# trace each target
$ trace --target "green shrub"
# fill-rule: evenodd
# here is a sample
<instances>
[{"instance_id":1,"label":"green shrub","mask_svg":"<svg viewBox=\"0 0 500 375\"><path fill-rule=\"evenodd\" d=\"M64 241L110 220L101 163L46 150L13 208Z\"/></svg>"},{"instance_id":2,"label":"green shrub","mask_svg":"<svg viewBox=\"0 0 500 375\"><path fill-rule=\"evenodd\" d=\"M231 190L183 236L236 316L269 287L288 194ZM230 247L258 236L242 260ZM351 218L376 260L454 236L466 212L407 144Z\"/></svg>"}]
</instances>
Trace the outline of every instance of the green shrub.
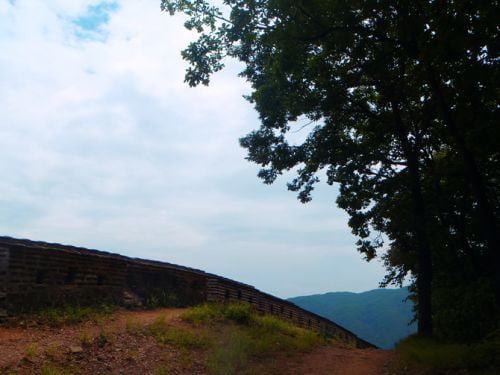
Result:
<instances>
[{"instance_id":1,"label":"green shrub","mask_svg":"<svg viewBox=\"0 0 500 375\"><path fill-rule=\"evenodd\" d=\"M286 354L310 349L326 341L313 331L300 328L271 315L260 315L252 309L251 305L239 303L232 304L206 304L192 308L184 314L183 319L191 323L219 324L218 333L212 342L208 357L208 367L211 373L219 375L240 374L251 373L251 361L271 359L277 354Z\"/></svg>"},{"instance_id":2,"label":"green shrub","mask_svg":"<svg viewBox=\"0 0 500 375\"><path fill-rule=\"evenodd\" d=\"M184 330L169 326L165 321L165 317L160 316L146 328L146 333L154 337L157 342L164 344L169 344L184 349L204 349L208 347L210 343L208 337L202 334L197 334Z\"/></svg>"},{"instance_id":3,"label":"green shrub","mask_svg":"<svg viewBox=\"0 0 500 375\"><path fill-rule=\"evenodd\" d=\"M181 318L185 321L190 323L199 324L203 323L208 324L223 320L224 318L224 305L218 304L208 303L204 304L190 308L183 314Z\"/></svg>"},{"instance_id":4,"label":"green shrub","mask_svg":"<svg viewBox=\"0 0 500 375\"><path fill-rule=\"evenodd\" d=\"M483 338L490 332L497 328L500 320L500 311L495 301L495 295L494 290L489 280L484 279L480 279L464 284L447 284L439 288L433 289L433 320L434 332L438 338L447 341L467 343L477 341Z\"/></svg>"},{"instance_id":5,"label":"green shrub","mask_svg":"<svg viewBox=\"0 0 500 375\"><path fill-rule=\"evenodd\" d=\"M249 304L239 303L230 304L205 304L191 308L183 314L182 319L187 322L198 325L205 324L217 327L211 330L212 334L207 359L207 365L211 373L219 375L240 374L252 374L252 362L271 359L278 354L288 354L298 351L308 350L327 341L315 332L301 328L286 322L275 316L258 314ZM155 321L153 330L161 330L163 323Z\"/></svg>"},{"instance_id":6,"label":"green shrub","mask_svg":"<svg viewBox=\"0 0 500 375\"><path fill-rule=\"evenodd\" d=\"M462 344L441 342L434 339L425 338L414 335L403 340L396 345L396 349L400 354L403 359L420 366L426 368L445 370L456 370L465 369L474 370L496 368L500 367L500 341L497 335L487 340L472 344Z\"/></svg>"},{"instance_id":7,"label":"green shrub","mask_svg":"<svg viewBox=\"0 0 500 375\"><path fill-rule=\"evenodd\" d=\"M75 324L91 320L97 320L116 311L117 307L116 305L101 304L103 305L90 306L70 305L65 305L58 307L45 308L32 313L29 316L30 318L52 326L59 326L65 324Z\"/></svg>"},{"instance_id":8,"label":"green shrub","mask_svg":"<svg viewBox=\"0 0 500 375\"><path fill-rule=\"evenodd\" d=\"M150 308L167 307L177 307L181 305L177 294L163 290L157 290L149 295L146 299L145 302L146 307Z\"/></svg>"},{"instance_id":9,"label":"green shrub","mask_svg":"<svg viewBox=\"0 0 500 375\"><path fill-rule=\"evenodd\" d=\"M203 323L207 324L220 322L224 320L235 322L235 323L247 325L251 323L255 313L249 304L239 303L226 304L209 303L193 307L183 314L182 319L188 322L198 324Z\"/></svg>"},{"instance_id":10,"label":"green shrub","mask_svg":"<svg viewBox=\"0 0 500 375\"><path fill-rule=\"evenodd\" d=\"M296 326L286 322L274 316L270 315L261 315L256 317L256 325L263 331L273 333L282 333L282 334L294 337L300 333L306 331Z\"/></svg>"},{"instance_id":11,"label":"green shrub","mask_svg":"<svg viewBox=\"0 0 500 375\"><path fill-rule=\"evenodd\" d=\"M252 332L259 338L258 348L258 352L274 352L278 351L285 352L310 350L312 348L326 341L318 333L298 327L273 316L267 315L256 317L256 322Z\"/></svg>"},{"instance_id":12,"label":"green shrub","mask_svg":"<svg viewBox=\"0 0 500 375\"><path fill-rule=\"evenodd\" d=\"M208 359L208 367L213 374L219 375L242 374L253 374L251 362L273 359L277 354L284 355L299 351L306 350L325 342L314 332L304 330L294 327L288 327L286 323L283 325L274 321L279 319L272 317L261 320L262 326L257 320L251 325L229 325L224 327L216 343L210 351ZM294 334L290 335L293 330Z\"/></svg>"},{"instance_id":13,"label":"green shrub","mask_svg":"<svg viewBox=\"0 0 500 375\"><path fill-rule=\"evenodd\" d=\"M242 324L247 325L252 322L254 313L253 312L250 305L246 304L238 304L230 304L225 306L223 313L225 318L238 324Z\"/></svg>"}]
</instances>

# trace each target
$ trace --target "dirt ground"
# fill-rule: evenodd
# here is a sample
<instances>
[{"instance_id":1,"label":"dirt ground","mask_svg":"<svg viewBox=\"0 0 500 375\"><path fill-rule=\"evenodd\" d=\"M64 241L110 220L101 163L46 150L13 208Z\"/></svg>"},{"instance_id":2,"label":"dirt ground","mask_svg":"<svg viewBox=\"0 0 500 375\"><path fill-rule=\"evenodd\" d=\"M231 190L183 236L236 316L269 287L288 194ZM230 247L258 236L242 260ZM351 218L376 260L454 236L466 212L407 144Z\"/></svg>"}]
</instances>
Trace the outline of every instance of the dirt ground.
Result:
<instances>
[{"instance_id":1,"label":"dirt ground","mask_svg":"<svg viewBox=\"0 0 500 375\"><path fill-rule=\"evenodd\" d=\"M191 375L208 374L203 351L190 350L187 354L185 350L166 345L158 345L151 336L133 334L134 326L151 324L158 316L163 316L168 324L188 329L180 319L183 310L170 308L147 311L117 311L103 321L64 326L57 328L35 326L0 327L0 374L119 374L142 375L181 374ZM390 374L387 366L394 354L390 351L374 349L355 349L329 345L318 348L311 353L300 353L292 357L277 358L273 361L272 370L267 369L266 373L298 375L384 375Z\"/></svg>"},{"instance_id":2,"label":"dirt ground","mask_svg":"<svg viewBox=\"0 0 500 375\"><path fill-rule=\"evenodd\" d=\"M311 353L305 354L295 359L290 365L287 373L291 375L375 375L384 375L389 374L387 366L393 355L392 351L376 349L360 349L344 348L336 346L327 346L319 348Z\"/></svg>"}]
</instances>

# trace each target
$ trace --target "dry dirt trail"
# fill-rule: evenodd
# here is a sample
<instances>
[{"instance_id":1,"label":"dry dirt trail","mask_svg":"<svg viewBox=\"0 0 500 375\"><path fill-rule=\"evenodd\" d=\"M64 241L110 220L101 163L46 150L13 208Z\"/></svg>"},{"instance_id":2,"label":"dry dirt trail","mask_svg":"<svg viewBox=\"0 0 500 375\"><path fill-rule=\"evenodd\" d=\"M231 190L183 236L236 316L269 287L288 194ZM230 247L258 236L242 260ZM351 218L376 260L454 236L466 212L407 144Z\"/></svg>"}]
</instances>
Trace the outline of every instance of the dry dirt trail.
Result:
<instances>
[{"instance_id":1,"label":"dry dirt trail","mask_svg":"<svg viewBox=\"0 0 500 375\"><path fill-rule=\"evenodd\" d=\"M0 327L0 375L23 374L42 374L42 369L48 365L65 370L60 372L45 372L51 374L126 374L135 375L178 374L193 375L210 374L206 368L203 351L189 353L188 359L185 352L174 347L157 345L152 337L131 334L131 327L139 322L143 325L151 323L161 315L170 325L188 328L179 318L184 310L171 308L146 311L119 311L114 313L99 324L90 322L54 328L33 326L25 327ZM309 353L300 353L291 357L276 358L271 367L255 374L298 375L388 375L387 366L393 356L393 352L384 350L370 349L355 349L330 345L316 349ZM96 339L104 327L107 339L105 345L98 345ZM157 370L168 369L163 372Z\"/></svg>"},{"instance_id":2,"label":"dry dirt trail","mask_svg":"<svg viewBox=\"0 0 500 375\"><path fill-rule=\"evenodd\" d=\"M289 364L289 370L288 374L293 375L385 375L389 373L387 367L394 355L392 351L376 349L359 349L345 348L334 346L329 346L320 348L312 353L306 354Z\"/></svg>"}]
</instances>

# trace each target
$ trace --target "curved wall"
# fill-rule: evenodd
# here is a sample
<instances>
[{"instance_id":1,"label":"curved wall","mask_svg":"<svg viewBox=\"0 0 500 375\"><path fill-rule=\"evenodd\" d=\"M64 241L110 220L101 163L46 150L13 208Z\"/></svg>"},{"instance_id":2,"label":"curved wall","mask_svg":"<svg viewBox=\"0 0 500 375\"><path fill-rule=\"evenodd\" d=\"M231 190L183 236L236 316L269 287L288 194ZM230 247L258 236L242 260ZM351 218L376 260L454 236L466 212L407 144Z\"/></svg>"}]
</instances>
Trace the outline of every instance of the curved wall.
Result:
<instances>
[{"instance_id":1,"label":"curved wall","mask_svg":"<svg viewBox=\"0 0 500 375\"><path fill-rule=\"evenodd\" d=\"M353 333L327 319L303 309L292 303L262 292L252 286L199 270L168 263L127 257L116 254L63 245L0 237L0 317L17 314L49 306L54 306L69 303L90 304L107 302L135 306L139 305L154 306L187 306L205 302L243 302L251 304L258 312L276 315L302 327L314 330L324 335L334 337L344 342L357 347L373 347L373 345L359 338Z\"/></svg>"}]
</instances>

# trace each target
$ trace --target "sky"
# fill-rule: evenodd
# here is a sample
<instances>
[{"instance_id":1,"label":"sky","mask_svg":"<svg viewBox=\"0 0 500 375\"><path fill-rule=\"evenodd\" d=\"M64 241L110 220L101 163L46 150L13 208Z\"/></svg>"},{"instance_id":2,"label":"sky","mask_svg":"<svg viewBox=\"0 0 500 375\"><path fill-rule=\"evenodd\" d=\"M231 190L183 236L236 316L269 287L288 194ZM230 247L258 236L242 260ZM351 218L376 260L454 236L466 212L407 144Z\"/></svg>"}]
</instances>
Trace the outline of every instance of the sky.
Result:
<instances>
[{"instance_id":1,"label":"sky","mask_svg":"<svg viewBox=\"0 0 500 375\"><path fill-rule=\"evenodd\" d=\"M323 182L315 191L312 202L302 205L285 185L293 176L283 176L272 185L265 185L256 176L260 167L245 160L245 150L239 146L238 139L259 126L258 114L242 96L251 92L248 84L236 75L243 67L229 60L226 69L214 76L209 87L190 88L183 82L186 65L179 53L196 36L183 28L183 18L160 12L160 0L97 1L93 0L0 0L0 231L0 235L80 246L193 267L253 285L259 289L283 298L334 291L363 291L377 288L385 270L378 260L367 263L355 249L355 239L347 225L347 215L335 206L336 189Z\"/></svg>"}]
</instances>

